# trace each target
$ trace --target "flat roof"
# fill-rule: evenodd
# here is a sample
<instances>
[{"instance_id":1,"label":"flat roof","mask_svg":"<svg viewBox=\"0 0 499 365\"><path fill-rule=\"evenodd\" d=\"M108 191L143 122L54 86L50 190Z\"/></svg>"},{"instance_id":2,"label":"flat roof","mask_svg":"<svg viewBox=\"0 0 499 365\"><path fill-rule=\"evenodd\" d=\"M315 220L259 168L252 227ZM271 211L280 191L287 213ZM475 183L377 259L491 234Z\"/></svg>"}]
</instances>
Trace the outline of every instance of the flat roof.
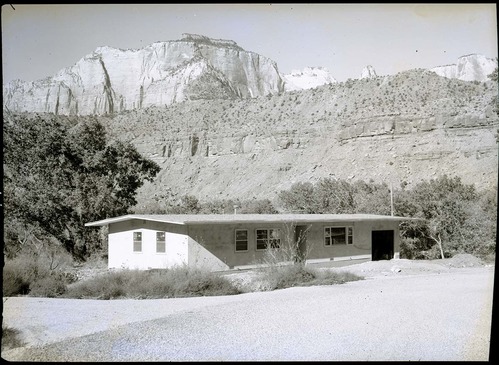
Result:
<instances>
[{"instance_id":1,"label":"flat roof","mask_svg":"<svg viewBox=\"0 0 499 365\"><path fill-rule=\"evenodd\" d=\"M109 224L131 220L143 220L183 225L243 223L290 223L339 222L374 221L394 221L417 220L417 218L412 218L393 216L369 214L180 214L168 215L131 214L87 223L84 225L88 227L104 226Z\"/></svg>"}]
</instances>

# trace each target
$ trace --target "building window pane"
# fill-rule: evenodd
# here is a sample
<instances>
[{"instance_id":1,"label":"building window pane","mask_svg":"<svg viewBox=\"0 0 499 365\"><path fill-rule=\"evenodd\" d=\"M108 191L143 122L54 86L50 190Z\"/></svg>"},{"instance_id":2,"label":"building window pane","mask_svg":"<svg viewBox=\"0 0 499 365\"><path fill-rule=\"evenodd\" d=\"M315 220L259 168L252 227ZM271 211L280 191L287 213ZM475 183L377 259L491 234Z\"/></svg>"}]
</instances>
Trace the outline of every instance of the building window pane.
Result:
<instances>
[{"instance_id":1,"label":"building window pane","mask_svg":"<svg viewBox=\"0 0 499 365\"><path fill-rule=\"evenodd\" d=\"M345 228L343 227L332 227L331 230L331 234L332 244L346 244L346 235Z\"/></svg>"},{"instance_id":2,"label":"building window pane","mask_svg":"<svg viewBox=\"0 0 499 365\"><path fill-rule=\"evenodd\" d=\"M324 242L326 246L341 244L353 244L353 227L325 227L324 234Z\"/></svg>"},{"instance_id":3,"label":"building window pane","mask_svg":"<svg viewBox=\"0 0 499 365\"><path fill-rule=\"evenodd\" d=\"M165 236L165 232L157 232L156 235L156 252L159 253L165 253L166 251L166 245Z\"/></svg>"},{"instance_id":4,"label":"building window pane","mask_svg":"<svg viewBox=\"0 0 499 365\"><path fill-rule=\"evenodd\" d=\"M256 230L257 246L257 250L264 250L269 247L274 248L280 248L280 229L260 229Z\"/></svg>"},{"instance_id":5,"label":"building window pane","mask_svg":"<svg viewBox=\"0 0 499 365\"><path fill-rule=\"evenodd\" d=\"M246 230L236 230L235 233L235 250L238 251L247 251L248 249L248 231Z\"/></svg>"},{"instance_id":6,"label":"building window pane","mask_svg":"<svg viewBox=\"0 0 499 365\"><path fill-rule=\"evenodd\" d=\"M266 230L257 230L256 232L257 246L257 250L265 250L267 247L268 231Z\"/></svg>"},{"instance_id":7,"label":"building window pane","mask_svg":"<svg viewBox=\"0 0 499 365\"><path fill-rule=\"evenodd\" d=\"M142 252L142 232L133 232L133 251L136 252Z\"/></svg>"},{"instance_id":8,"label":"building window pane","mask_svg":"<svg viewBox=\"0 0 499 365\"><path fill-rule=\"evenodd\" d=\"M271 248L279 248L280 246L280 231L277 229L270 229L269 232L269 243Z\"/></svg>"}]
</instances>

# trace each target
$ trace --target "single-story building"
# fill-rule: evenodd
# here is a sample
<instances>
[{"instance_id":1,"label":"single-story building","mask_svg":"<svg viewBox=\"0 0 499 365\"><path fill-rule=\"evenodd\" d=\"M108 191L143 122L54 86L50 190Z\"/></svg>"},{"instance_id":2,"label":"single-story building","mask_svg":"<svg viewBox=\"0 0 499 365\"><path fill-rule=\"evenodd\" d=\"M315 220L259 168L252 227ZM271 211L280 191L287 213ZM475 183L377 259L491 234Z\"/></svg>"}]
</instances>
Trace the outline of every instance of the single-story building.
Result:
<instances>
[{"instance_id":1,"label":"single-story building","mask_svg":"<svg viewBox=\"0 0 499 365\"><path fill-rule=\"evenodd\" d=\"M261 265L268 249L281 249L292 246L296 249L296 258L300 257L308 263L328 261L361 260L355 262L399 258L400 244L399 223L410 218L365 214L215 214L152 215L132 214L88 223L84 225L88 227L108 226L108 268L150 269L169 268L178 265L186 265L190 267L201 267L214 271L249 268Z\"/></svg>"}]
</instances>

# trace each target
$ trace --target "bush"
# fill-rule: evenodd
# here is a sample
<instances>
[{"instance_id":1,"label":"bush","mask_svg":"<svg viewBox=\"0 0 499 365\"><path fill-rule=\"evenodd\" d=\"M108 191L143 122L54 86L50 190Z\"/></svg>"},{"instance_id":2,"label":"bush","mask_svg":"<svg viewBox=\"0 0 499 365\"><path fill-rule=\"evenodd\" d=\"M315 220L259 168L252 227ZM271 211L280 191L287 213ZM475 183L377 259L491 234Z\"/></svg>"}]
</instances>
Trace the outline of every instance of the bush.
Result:
<instances>
[{"instance_id":1,"label":"bush","mask_svg":"<svg viewBox=\"0 0 499 365\"><path fill-rule=\"evenodd\" d=\"M190 269L182 267L178 267L165 272L163 272L164 276L168 276L171 282L171 286L175 297L184 296L207 296L226 295L239 294L240 292L230 281L218 274L204 271L200 269Z\"/></svg>"},{"instance_id":2,"label":"bush","mask_svg":"<svg viewBox=\"0 0 499 365\"><path fill-rule=\"evenodd\" d=\"M31 285L37 280L47 275L48 275L48 270L38 263L39 261L27 255L21 255L11 260L6 260L3 270L3 296L25 295L29 293Z\"/></svg>"},{"instance_id":3,"label":"bush","mask_svg":"<svg viewBox=\"0 0 499 365\"><path fill-rule=\"evenodd\" d=\"M301 264L294 264L290 265L286 265L269 267L262 269L263 290L272 290L298 286L306 286L329 285L340 284L351 281L362 280L363 278L357 275L347 272L336 272L325 269L317 269L308 267Z\"/></svg>"},{"instance_id":4,"label":"bush","mask_svg":"<svg viewBox=\"0 0 499 365\"><path fill-rule=\"evenodd\" d=\"M128 298L158 298L181 297L226 295L240 294L240 290L227 279L218 274L197 269L193 269L182 266L170 269L142 271L126 269L108 273L83 281L75 283L69 286L64 296L71 298L90 298L105 299Z\"/></svg>"},{"instance_id":5,"label":"bush","mask_svg":"<svg viewBox=\"0 0 499 365\"><path fill-rule=\"evenodd\" d=\"M67 280L63 273L52 273L47 276L45 276L37 280L30 284L30 296L39 297L47 297L49 298L58 297L65 293L67 284L66 280Z\"/></svg>"},{"instance_id":6,"label":"bush","mask_svg":"<svg viewBox=\"0 0 499 365\"><path fill-rule=\"evenodd\" d=\"M66 285L75 280L70 274L64 271L64 267L59 267L56 269L52 269L47 257L30 252L24 252L12 259L6 260L3 269L3 297L22 295L30 295L42 297L55 297L60 295L65 292ZM50 262L54 263L54 257Z\"/></svg>"},{"instance_id":7,"label":"bush","mask_svg":"<svg viewBox=\"0 0 499 365\"><path fill-rule=\"evenodd\" d=\"M22 341L19 330L3 325L2 326L2 331L1 348L2 352L13 348L21 347L25 345L24 341Z\"/></svg>"},{"instance_id":8,"label":"bush","mask_svg":"<svg viewBox=\"0 0 499 365\"><path fill-rule=\"evenodd\" d=\"M30 283L24 274L23 268L6 261L3 270L3 296L6 297L18 295L24 295L29 293L29 289Z\"/></svg>"}]
</instances>

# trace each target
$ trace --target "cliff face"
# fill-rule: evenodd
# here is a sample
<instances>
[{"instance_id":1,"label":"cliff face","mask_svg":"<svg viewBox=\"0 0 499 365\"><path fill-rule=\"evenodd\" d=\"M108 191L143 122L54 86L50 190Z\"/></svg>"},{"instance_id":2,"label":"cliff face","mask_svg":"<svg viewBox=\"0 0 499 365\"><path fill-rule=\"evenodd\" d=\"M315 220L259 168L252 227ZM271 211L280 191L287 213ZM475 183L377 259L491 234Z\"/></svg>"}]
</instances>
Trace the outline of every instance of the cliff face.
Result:
<instances>
[{"instance_id":1,"label":"cliff face","mask_svg":"<svg viewBox=\"0 0 499 365\"><path fill-rule=\"evenodd\" d=\"M488 80L488 75L491 74L498 65L496 60L488 58L482 55L470 54L471 55L466 55L459 58L456 64L435 67L430 70L441 76L449 78L454 78L466 81L479 81L483 82Z\"/></svg>"},{"instance_id":2,"label":"cliff face","mask_svg":"<svg viewBox=\"0 0 499 365\"><path fill-rule=\"evenodd\" d=\"M368 78L376 78L377 76L375 69L371 65L367 65L369 66L364 67L361 73L359 78L361 79Z\"/></svg>"},{"instance_id":3,"label":"cliff face","mask_svg":"<svg viewBox=\"0 0 499 365\"><path fill-rule=\"evenodd\" d=\"M289 74L283 75L282 78L285 84L284 85L285 91L290 91L310 89L319 86L327 84L335 83L337 82L331 74L327 68L319 67L307 67L302 71L298 70L294 70Z\"/></svg>"},{"instance_id":4,"label":"cliff face","mask_svg":"<svg viewBox=\"0 0 499 365\"><path fill-rule=\"evenodd\" d=\"M196 101L127 113L105 121L108 130L135 145L141 153L156 161L163 168L155 182L146 184L139 193L138 202L161 202L167 192L179 195L192 194L203 200L219 198L275 198L279 192L297 182L314 182L324 177L392 183L397 186L402 183L413 184L443 175L460 176L463 182L475 184L478 189L497 187L497 147L496 138L499 122L497 111L497 85L491 82L478 84L443 78L425 70L415 70L396 75L320 86L314 89L243 100Z\"/></svg>"},{"instance_id":5,"label":"cliff face","mask_svg":"<svg viewBox=\"0 0 499 365\"><path fill-rule=\"evenodd\" d=\"M108 114L156 105L161 106L188 100L226 98L245 98L277 93L284 90L283 82L280 76L275 63L269 59L252 52L245 51L234 42L226 40L216 40L201 36L184 34L184 38L178 41L158 42L139 50L124 50L107 47L99 47L91 54L84 57L73 66L62 70L52 77L32 82L14 81L5 86L3 92L5 107L12 111L42 112L69 115Z\"/></svg>"}]
</instances>

